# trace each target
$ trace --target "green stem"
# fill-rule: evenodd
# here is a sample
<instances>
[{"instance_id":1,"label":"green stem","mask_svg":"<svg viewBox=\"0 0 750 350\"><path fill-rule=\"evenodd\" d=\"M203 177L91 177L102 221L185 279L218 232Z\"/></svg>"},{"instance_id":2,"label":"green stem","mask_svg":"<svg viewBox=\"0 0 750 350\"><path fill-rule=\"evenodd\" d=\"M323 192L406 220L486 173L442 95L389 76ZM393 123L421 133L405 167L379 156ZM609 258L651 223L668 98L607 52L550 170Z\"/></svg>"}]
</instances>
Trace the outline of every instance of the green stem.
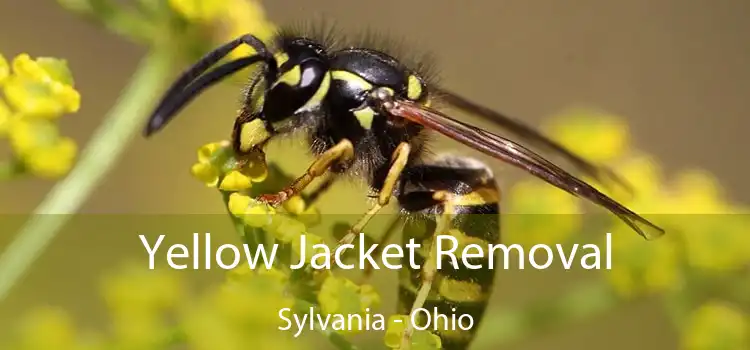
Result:
<instances>
[{"instance_id":1,"label":"green stem","mask_svg":"<svg viewBox=\"0 0 750 350\"><path fill-rule=\"evenodd\" d=\"M170 73L171 56L165 52L149 52L142 61L125 91L99 127L82 153L75 167L65 179L56 184L43 201L35 210L33 215L18 233L16 238L5 250L0 258L0 302L4 299L15 284L25 273L59 231L80 207L114 166L131 139L138 133Z\"/></svg>"}]
</instances>

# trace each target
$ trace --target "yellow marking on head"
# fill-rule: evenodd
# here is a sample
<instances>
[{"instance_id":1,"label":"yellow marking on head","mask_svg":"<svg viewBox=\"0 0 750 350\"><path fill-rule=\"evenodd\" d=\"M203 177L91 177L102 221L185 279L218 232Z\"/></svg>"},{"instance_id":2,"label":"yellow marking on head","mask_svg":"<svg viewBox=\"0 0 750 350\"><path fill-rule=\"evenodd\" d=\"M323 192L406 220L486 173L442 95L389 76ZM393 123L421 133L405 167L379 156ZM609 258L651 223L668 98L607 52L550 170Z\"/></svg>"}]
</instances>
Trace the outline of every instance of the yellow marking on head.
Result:
<instances>
[{"instance_id":1,"label":"yellow marking on head","mask_svg":"<svg viewBox=\"0 0 750 350\"><path fill-rule=\"evenodd\" d=\"M320 104L327 94L330 88L330 81L331 79L330 74L325 74L323 80L313 96L299 109L305 110L316 105Z\"/></svg>"},{"instance_id":2,"label":"yellow marking on head","mask_svg":"<svg viewBox=\"0 0 750 350\"><path fill-rule=\"evenodd\" d=\"M273 55L277 62L277 66L281 66L282 65L289 60L289 57L287 53L285 52L277 52L277 53Z\"/></svg>"},{"instance_id":3,"label":"yellow marking on head","mask_svg":"<svg viewBox=\"0 0 750 350\"><path fill-rule=\"evenodd\" d=\"M463 195L452 195L452 202L454 205L471 206L498 203L500 199L500 194L496 189L492 188L484 187Z\"/></svg>"},{"instance_id":4,"label":"yellow marking on head","mask_svg":"<svg viewBox=\"0 0 750 350\"><path fill-rule=\"evenodd\" d=\"M278 78L274 84L274 86L278 84L283 83L290 86L298 86L301 81L301 67L298 65L296 65L289 70L285 72Z\"/></svg>"},{"instance_id":5,"label":"yellow marking on head","mask_svg":"<svg viewBox=\"0 0 750 350\"><path fill-rule=\"evenodd\" d=\"M240 143L240 151L246 152L270 138L270 134L266 129L264 123L261 119L255 119L242 125L240 131L239 139Z\"/></svg>"},{"instance_id":6,"label":"yellow marking on head","mask_svg":"<svg viewBox=\"0 0 750 350\"><path fill-rule=\"evenodd\" d=\"M365 108L357 110L353 112L359 123L364 129L368 130L371 128L376 112L369 107L365 107Z\"/></svg>"},{"instance_id":7,"label":"yellow marking on head","mask_svg":"<svg viewBox=\"0 0 750 350\"><path fill-rule=\"evenodd\" d=\"M466 281L462 281L446 278L441 278L438 289L440 295L444 298L454 302L472 302L483 301L487 299L487 295L484 293L480 284Z\"/></svg>"},{"instance_id":8,"label":"yellow marking on head","mask_svg":"<svg viewBox=\"0 0 750 350\"><path fill-rule=\"evenodd\" d=\"M422 96L423 90L421 81L414 75L410 75L408 78L407 89L407 97L411 100L418 100Z\"/></svg>"},{"instance_id":9,"label":"yellow marking on head","mask_svg":"<svg viewBox=\"0 0 750 350\"><path fill-rule=\"evenodd\" d=\"M331 72L333 80L340 80L352 83L358 85L363 90L371 90L374 86L368 82L363 78L351 72L347 71L340 70L336 70Z\"/></svg>"}]
</instances>

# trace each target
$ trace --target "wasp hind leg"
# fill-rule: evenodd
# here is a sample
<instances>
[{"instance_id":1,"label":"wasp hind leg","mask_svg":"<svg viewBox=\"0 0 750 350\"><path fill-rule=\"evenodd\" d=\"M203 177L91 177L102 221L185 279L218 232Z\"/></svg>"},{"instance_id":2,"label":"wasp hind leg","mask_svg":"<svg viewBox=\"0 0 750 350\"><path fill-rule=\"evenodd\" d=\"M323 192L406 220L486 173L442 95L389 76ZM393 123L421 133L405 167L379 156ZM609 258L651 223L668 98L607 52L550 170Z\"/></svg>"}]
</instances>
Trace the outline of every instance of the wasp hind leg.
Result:
<instances>
[{"instance_id":1,"label":"wasp hind leg","mask_svg":"<svg viewBox=\"0 0 750 350\"><path fill-rule=\"evenodd\" d=\"M271 194L265 194L258 197L258 200L268 203L269 205L276 206L284 202L295 195L299 194L309 186L313 180L322 176L335 164L347 163L353 160L354 154L354 149L352 144L349 140L344 139L318 156L308 168L305 174L295 180L288 186L277 193Z\"/></svg>"},{"instance_id":2,"label":"wasp hind leg","mask_svg":"<svg viewBox=\"0 0 750 350\"><path fill-rule=\"evenodd\" d=\"M430 322L426 330L433 331L441 338L443 349L467 349L484 315L494 282L494 274L488 265L490 257L486 250L489 244L498 243L500 234L500 192L490 170L482 163L470 158L451 156L442 156L426 164L414 166L404 172L398 198L400 206L408 217L404 230L403 239L405 243L412 239L421 246L416 252L414 261L422 269L413 269L409 265L400 271L399 302L399 312L410 316L401 344L401 350L410 348L415 326L424 327ZM458 248L454 250L456 266L452 257L444 255L438 257L437 245L438 235L449 236L458 243ZM464 266L460 248L472 243L477 244L484 252L481 257L476 257L476 249L472 250L472 257L464 259L472 265L482 265L477 270ZM443 240L440 248L448 250L454 245L448 240ZM452 322L457 319L455 328Z\"/></svg>"}]
</instances>

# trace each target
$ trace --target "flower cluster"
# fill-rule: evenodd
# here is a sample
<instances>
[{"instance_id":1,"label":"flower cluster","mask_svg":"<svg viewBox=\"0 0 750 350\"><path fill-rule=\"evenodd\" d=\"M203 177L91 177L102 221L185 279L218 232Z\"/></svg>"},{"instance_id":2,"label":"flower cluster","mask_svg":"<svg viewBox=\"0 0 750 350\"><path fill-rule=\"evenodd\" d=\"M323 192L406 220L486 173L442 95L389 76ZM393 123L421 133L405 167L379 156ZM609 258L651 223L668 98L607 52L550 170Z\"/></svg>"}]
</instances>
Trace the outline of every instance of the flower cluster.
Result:
<instances>
[{"instance_id":1,"label":"flower cluster","mask_svg":"<svg viewBox=\"0 0 750 350\"><path fill-rule=\"evenodd\" d=\"M632 233L631 229L615 218L603 229L613 233L612 270L607 271L605 277L616 293L623 297L632 297L645 294L664 293L670 298L689 294L702 288L701 284L722 282L727 286L711 288L732 290L737 288L737 281L747 277L747 268L750 264L750 239L745 228L750 227L750 219L745 208L731 203L724 195L716 179L708 173L698 170L679 171L673 178L666 178L664 171L653 158L636 150L631 146L624 122L617 117L599 112L579 111L563 115L556 119L550 128L558 140L574 151L600 162L612 164L615 171L630 183L635 193L629 196L609 188L601 188L629 207L667 230L667 235L657 240L647 241ZM747 346L747 316L737 309L733 309L720 303L701 305L681 305L682 310L695 308L685 339L687 349L718 349L718 339L725 338L724 348L740 349ZM709 326L714 318L718 319L724 316L726 326Z\"/></svg>"},{"instance_id":2,"label":"flower cluster","mask_svg":"<svg viewBox=\"0 0 750 350\"><path fill-rule=\"evenodd\" d=\"M191 173L200 181L210 187L216 187L225 194L227 210L246 227L253 229L260 229L285 250L297 257L304 255L308 260L319 252L315 246L325 242L324 238L308 231L308 226L317 222L318 211L313 207L308 206L300 196L295 196L286 201L279 210L255 199L252 192L254 185L269 179L269 170L262 153L245 155L241 161L234 158L229 142L213 142L200 147L198 151L198 162L191 167ZM324 314L364 314L375 310L380 305L380 296L370 284L357 284L328 270L320 271L294 279L290 277L289 264L282 265L278 271L277 278L287 285L287 291L296 290L300 294L315 294L315 299L310 301ZM414 333L414 349L439 349L439 337L426 331ZM404 329L391 321L385 338L390 347L397 348L392 344L394 338L399 337L399 342ZM360 333L362 329L349 329L345 331L338 331L343 335ZM234 271L234 274L252 274L248 269ZM300 235L305 235L305 246L300 246ZM308 289L300 293L299 289Z\"/></svg>"},{"instance_id":3,"label":"flower cluster","mask_svg":"<svg viewBox=\"0 0 750 350\"><path fill-rule=\"evenodd\" d=\"M732 305L717 301L711 301L702 305L691 313L687 328L684 331L684 348L688 350L721 349L746 349L750 347L750 318L738 308Z\"/></svg>"},{"instance_id":4,"label":"flower cluster","mask_svg":"<svg viewBox=\"0 0 750 350\"><path fill-rule=\"evenodd\" d=\"M61 135L57 122L62 115L78 112L80 105L80 94L75 90L72 76L64 60L46 57L41 57L34 59L27 54L19 54L10 63L0 54L0 86L4 98L0 98L0 137L7 139L13 152L12 159L4 160L0 174L0 178L11 178L25 173L44 178L57 178L66 174L74 163L77 151L77 145L71 138Z\"/></svg>"},{"instance_id":5,"label":"flower cluster","mask_svg":"<svg viewBox=\"0 0 750 350\"><path fill-rule=\"evenodd\" d=\"M310 348L303 343L296 341L277 331L279 309L293 306L294 300L285 295L286 280L283 273L275 269L259 270L255 273L230 273L227 282L219 286L210 288L200 294L193 294L177 272L170 270L146 270L139 266L126 266L105 280L102 287L104 298L112 321L109 331L96 333L79 331L70 316L58 309L44 308L37 310L26 317L9 347L17 350L74 349L102 350L107 349L168 349L179 343L192 349L230 350L244 348L249 343L263 349L305 350Z\"/></svg>"}]
</instances>

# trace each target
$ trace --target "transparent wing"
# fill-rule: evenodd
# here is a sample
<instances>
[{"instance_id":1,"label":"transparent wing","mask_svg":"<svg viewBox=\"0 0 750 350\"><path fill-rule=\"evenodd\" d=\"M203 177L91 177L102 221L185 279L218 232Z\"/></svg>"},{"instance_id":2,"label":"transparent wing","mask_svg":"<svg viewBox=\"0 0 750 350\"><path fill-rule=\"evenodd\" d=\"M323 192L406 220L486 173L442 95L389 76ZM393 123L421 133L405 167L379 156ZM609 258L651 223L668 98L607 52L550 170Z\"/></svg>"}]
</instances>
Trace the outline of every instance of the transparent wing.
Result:
<instances>
[{"instance_id":1,"label":"transparent wing","mask_svg":"<svg viewBox=\"0 0 750 350\"><path fill-rule=\"evenodd\" d=\"M577 155L562 145L529 126L517 120L471 101L459 95L445 89L433 87L439 96L441 101L464 112L472 114L482 119L493 123L510 132L514 137L531 145L540 147L546 153L560 155L581 171L606 186L610 186L614 182L632 194L632 187L623 179L609 169L592 163Z\"/></svg>"},{"instance_id":2,"label":"transparent wing","mask_svg":"<svg viewBox=\"0 0 750 350\"><path fill-rule=\"evenodd\" d=\"M510 140L454 119L441 112L407 100L392 100L382 104L382 108L391 114L422 125L495 158L516 166L551 184L576 196L584 198L609 210L646 239L652 239L664 235L664 230L629 209L582 180L578 178L534 152L521 145Z\"/></svg>"}]
</instances>

